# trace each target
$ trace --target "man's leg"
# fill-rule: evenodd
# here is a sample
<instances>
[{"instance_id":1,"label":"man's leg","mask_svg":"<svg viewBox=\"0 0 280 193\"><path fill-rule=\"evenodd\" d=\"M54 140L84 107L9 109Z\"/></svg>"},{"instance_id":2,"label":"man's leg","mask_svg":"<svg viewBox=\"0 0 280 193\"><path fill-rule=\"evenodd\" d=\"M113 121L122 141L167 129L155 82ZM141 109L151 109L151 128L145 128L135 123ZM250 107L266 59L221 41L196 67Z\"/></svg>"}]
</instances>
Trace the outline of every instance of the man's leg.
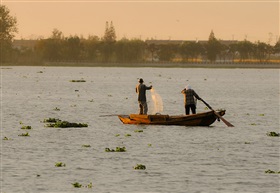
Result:
<instances>
[{"instance_id":1,"label":"man's leg","mask_svg":"<svg viewBox=\"0 0 280 193\"><path fill-rule=\"evenodd\" d=\"M148 107L147 102L143 102L142 104L144 109L144 114L147 115L148 109Z\"/></svg>"},{"instance_id":2,"label":"man's leg","mask_svg":"<svg viewBox=\"0 0 280 193\"><path fill-rule=\"evenodd\" d=\"M140 100L139 102L138 100L139 104L139 113L140 115L143 114L143 106Z\"/></svg>"},{"instance_id":3,"label":"man's leg","mask_svg":"<svg viewBox=\"0 0 280 193\"><path fill-rule=\"evenodd\" d=\"M192 113L192 114L196 114L196 106L193 104L190 105Z\"/></svg>"},{"instance_id":4,"label":"man's leg","mask_svg":"<svg viewBox=\"0 0 280 193\"><path fill-rule=\"evenodd\" d=\"M189 105L185 105L185 114L188 115L189 115L190 110L190 106Z\"/></svg>"}]
</instances>

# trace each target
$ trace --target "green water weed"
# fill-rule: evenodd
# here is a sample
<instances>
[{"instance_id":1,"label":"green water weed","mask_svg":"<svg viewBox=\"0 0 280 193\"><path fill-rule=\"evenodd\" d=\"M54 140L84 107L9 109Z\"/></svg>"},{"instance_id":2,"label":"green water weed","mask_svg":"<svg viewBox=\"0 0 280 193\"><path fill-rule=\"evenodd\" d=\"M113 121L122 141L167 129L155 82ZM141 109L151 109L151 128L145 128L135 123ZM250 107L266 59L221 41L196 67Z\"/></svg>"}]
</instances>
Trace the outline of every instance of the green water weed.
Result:
<instances>
[{"instance_id":1,"label":"green water weed","mask_svg":"<svg viewBox=\"0 0 280 193\"><path fill-rule=\"evenodd\" d=\"M86 82L86 81L82 79L80 80L70 80L70 82Z\"/></svg>"},{"instance_id":2,"label":"green water weed","mask_svg":"<svg viewBox=\"0 0 280 193\"><path fill-rule=\"evenodd\" d=\"M280 171L276 172L278 171L273 171L269 169L266 171L265 172L265 173L276 174L280 174Z\"/></svg>"},{"instance_id":3,"label":"green water weed","mask_svg":"<svg viewBox=\"0 0 280 193\"><path fill-rule=\"evenodd\" d=\"M55 167L66 167L66 164L62 162L57 162L55 165Z\"/></svg>"},{"instance_id":4,"label":"green water weed","mask_svg":"<svg viewBox=\"0 0 280 193\"><path fill-rule=\"evenodd\" d=\"M138 164L132 168L136 169L134 170L146 170L146 166L141 164Z\"/></svg>"},{"instance_id":5,"label":"green water weed","mask_svg":"<svg viewBox=\"0 0 280 193\"><path fill-rule=\"evenodd\" d=\"M30 126L22 126L21 129L25 129L29 130L33 128Z\"/></svg>"},{"instance_id":6,"label":"green water weed","mask_svg":"<svg viewBox=\"0 0 280 193\"><path fill-rule=\"evenodd\" d=\"M19 136L29 137L30 136L28 132L27 133L23 133L17 136Z\"/></svg>"},{"instance_id":7,"label":"green water weed","mask_svg":"<svg viewBox=\"0 0 280 193\"><path fill-rule=\"evenodd\" d=\"M275 137L279 137L280 135L280 133L277 133L273 131L272 132L268 132L267 135L268 136Z\"/></svg>"},{"instance_id":8,"label":"green water weed","mask_svg":"<svg viewBox=\"0 0 280 193\"><path fill-rule=\"evenodd\" d=\"M124 147L116 147L116 149L105 148L105 152L126 152L126 148Z\"/></svg>"}]
</instances>

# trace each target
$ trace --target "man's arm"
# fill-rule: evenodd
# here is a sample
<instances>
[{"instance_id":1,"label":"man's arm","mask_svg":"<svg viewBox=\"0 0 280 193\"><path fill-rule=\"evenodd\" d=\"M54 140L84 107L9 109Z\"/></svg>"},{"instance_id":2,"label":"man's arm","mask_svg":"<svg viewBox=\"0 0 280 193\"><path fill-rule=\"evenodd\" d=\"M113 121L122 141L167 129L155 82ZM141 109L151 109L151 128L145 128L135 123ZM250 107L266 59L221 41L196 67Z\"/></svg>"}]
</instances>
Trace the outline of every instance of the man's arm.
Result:
<instances>
[{"instance_id":1,"label":"man's arm","mask_svg":"<svg viewBox=\"0 0 280 193\"><path fill-rule=\"evenodd\" d=\"M152 89L152 85L148 87L146 86L147 91L148 90Z\"/></svg>"}]
</instances>

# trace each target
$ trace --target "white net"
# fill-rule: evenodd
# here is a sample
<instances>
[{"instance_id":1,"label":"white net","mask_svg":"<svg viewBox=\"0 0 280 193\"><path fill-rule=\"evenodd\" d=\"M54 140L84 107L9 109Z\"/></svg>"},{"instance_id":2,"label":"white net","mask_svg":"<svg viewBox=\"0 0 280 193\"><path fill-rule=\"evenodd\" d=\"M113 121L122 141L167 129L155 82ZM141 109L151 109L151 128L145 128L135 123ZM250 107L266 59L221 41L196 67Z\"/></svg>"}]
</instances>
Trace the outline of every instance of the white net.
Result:
<instances>
[{"instance_id":1,"label":"white net","mask_svg":"<svg viewBox=\"0 0 280 193\"><path fill-rule=\"evenodd\" d=\"M154 107L153 106L153 110L152 113L154 114L158 113L162 113L163 111L163 104L161 96L156 92L154 88L152 88L151 91L151 95Z\"/></svg>"}]
</instances>

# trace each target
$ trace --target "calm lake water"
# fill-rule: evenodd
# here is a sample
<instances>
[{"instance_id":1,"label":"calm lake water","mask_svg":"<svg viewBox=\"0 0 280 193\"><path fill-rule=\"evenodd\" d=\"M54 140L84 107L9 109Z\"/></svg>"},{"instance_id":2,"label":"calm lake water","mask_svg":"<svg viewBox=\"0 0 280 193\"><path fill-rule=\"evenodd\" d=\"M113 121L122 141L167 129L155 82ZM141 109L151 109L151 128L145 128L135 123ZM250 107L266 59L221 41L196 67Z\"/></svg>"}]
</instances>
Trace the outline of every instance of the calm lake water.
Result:
<instances>
[{"instance_id":1,"label":"calm lake water","mask_svg":"<svg viewBox=\"0 0 280 193\"><path fill-rule=\"evenodd\" d=\"M184 193L226 192L259 193L280 193L280 174L267 174L266 170L280 171L279 160L280 137L267 137L267 132L279 132L279 69L198 69L176 68L116 68L16 67L6 68L2 67L1 74L1 193L20 192L32 193L43 192L106 192L141 193L145 192ZM156 92L162 98L163 110L162 114L177 115L184 114L184 99L180 91L189 83L198 94L215 109L226 109L225 119L236 127L228 127L222 122L216 122L209 127L123 125L116 116L101 116L105 115L138 113L138 107L135 89L138 77L142 77L147 85L152 84ZM47 118L57 118L71 122L88 123L88 128L47 128L42 121ZM154 113L151 91L147 91L149 112ZM126 147L127 152L105 152L105 148L115 148ZM198 101L197 112L206 111L204 103ZM146 166L146 170L133 170L138 163ZM30 125L32 130L21 130L22 125ZM65 163L66 167L54 167L57 162ZM75 181L82 184L82 188L74 188ZM28 131L29 137L18 136ZM82 79L87 82L69 82ZM92 188L85 187L92 182ZM144 132L134 132L141 129ZM6 136L10 140L3 140Z\"/></svg>"}]
</instances>

